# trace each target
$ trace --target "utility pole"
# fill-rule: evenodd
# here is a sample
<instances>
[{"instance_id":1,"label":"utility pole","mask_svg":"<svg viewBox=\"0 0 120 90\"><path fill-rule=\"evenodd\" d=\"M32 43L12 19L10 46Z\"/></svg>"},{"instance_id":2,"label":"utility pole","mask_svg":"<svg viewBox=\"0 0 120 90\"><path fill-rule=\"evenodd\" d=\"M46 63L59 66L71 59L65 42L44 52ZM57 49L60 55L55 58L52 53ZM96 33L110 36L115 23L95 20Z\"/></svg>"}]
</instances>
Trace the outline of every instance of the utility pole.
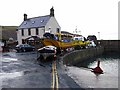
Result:
<instances>
[{"instance_id":1,"label":"utility pole","mask_svg":"<svg viewBox=\"0 0 120 90\"><path fill-rule=\"evenodd\" d=\"M98 32L98 38L100 41L100 32Z\"/></svg>"}]
</instances>

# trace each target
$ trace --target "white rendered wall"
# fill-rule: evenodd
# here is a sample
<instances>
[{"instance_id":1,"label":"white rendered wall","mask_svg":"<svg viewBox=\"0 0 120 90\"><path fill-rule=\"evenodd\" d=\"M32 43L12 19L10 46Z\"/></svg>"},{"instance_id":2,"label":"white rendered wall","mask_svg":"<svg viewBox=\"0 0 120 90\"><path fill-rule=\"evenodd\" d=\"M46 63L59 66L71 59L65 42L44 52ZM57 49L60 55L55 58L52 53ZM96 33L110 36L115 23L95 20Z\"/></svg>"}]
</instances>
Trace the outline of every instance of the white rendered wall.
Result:
<instances>
[{"instance_id":1,"label":"white rendered wall","mask_svg":"<svg viewBox=\"0 0 120 90\"><path fill-rule=\"evenodd\" d=\"M44 27L42 28L38 28L39 35L36 35L36 28L32 28L30 29L31 31L31 35L28 35L28 29L23 29L24 35L22 37L22 33L21 29L17 31L17 36L18 44L22 44L22 39L25 39L32 36L37 36L41 38L42 38L44 33L45 33L45 28Z\"/></svg>"},{"instance_id":2,"label":"white rendered wall","mask_svg":"<svg viewBox=\"0 0 120 90\"><path fill-rule=\"evenodd\" d=\"M31 31L31 35L28 37L32 36L36 36L36 28L32 28L30 29Z\"/></svg>"},{"instance_id":3,"label":"white rendered wall","mask_svg":"<svg viewBox=\"0 0 120 90\"><path fill-rule=\"evenodd\" d=\"M42 28L38 28L39 32L39 33L38 37L43 38L43 34L45 33L45 28L44 27Z\"/></svg>"},{"instance_id":4,"label":"white rendered wall","mask_svg":"<svg viewBox=\"0 0 120 90\"><path fill-rule=\"evenodd\" d=\"M21 30L18 30L17 33L17 38L18 44L22 44L22 40L21 37L22 39L21 34Z\"/></svg>"},{"instance_id":5,"label":"white rendered wall","mask_svg":"<svg viewBox=\"0 0 120 90\"><path fill-rule=\"evenodd\" d=\"M47 32L51 31L52 34L56 34L57 32L56 33L58 27L61 32L61 29L58 23L55 18L56 17L51 17L49 21L48 22L45 27L45 31L49 31Z\"/></svg>"},{"instance_id":6,"label":"white rendered wall","mask_svg":"<svg viewBox=\"0 0 120 90\"><path fill-rule=\"evenodd\" d=\"M2 26L0 26L0 39L2 39Z\"/></svg>"}]
</instances>

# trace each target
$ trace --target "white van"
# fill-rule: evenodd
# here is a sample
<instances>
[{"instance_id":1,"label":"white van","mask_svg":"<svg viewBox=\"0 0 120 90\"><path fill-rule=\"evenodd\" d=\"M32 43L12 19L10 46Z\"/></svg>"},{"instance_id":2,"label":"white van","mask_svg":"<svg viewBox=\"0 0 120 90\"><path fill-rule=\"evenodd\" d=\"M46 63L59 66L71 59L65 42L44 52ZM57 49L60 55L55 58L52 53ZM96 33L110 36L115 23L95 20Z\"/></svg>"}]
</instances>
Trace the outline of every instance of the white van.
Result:
<instances>
[{"instance_id":1,"label":"white van","mask_svg":"<svg viewBox=\"0 0 120 90\"><path fill-rule=\"evenodd\" d=\"M73 37L73 40L78 40L85 41L83 36L78 36L80 37Z\"/></svg>"},{"instance_id":2,"label":"white van","mask_svg":"<svg viewBox=\"0 0 120 90\"><path fill-rule=\"evenodd\" d=\"M96 45L93 40L89 42L91 43L88 44L89 47L96 47Z\"/></svg>"}]
</instances>

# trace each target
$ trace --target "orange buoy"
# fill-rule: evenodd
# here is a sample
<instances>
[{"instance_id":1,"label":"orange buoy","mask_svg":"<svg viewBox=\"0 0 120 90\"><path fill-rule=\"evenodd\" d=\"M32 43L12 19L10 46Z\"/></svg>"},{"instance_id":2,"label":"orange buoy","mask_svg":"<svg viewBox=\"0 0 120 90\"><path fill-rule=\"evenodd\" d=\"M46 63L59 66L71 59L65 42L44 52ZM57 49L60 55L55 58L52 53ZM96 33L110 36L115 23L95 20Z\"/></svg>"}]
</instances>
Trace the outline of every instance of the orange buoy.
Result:
<instances>
[{"instance_id":1,"label":"orange buoy","mask_svg":"<svg viewBox=\"0 0 120 90\"><path fill-rule=\"evenodd\" d=\"M97 67L96 67L92 69L93 71L92 72L100 74L104 73L103 72L103 71L100 67L100 61L97 62Z\"/></svg>"}]
</instances>

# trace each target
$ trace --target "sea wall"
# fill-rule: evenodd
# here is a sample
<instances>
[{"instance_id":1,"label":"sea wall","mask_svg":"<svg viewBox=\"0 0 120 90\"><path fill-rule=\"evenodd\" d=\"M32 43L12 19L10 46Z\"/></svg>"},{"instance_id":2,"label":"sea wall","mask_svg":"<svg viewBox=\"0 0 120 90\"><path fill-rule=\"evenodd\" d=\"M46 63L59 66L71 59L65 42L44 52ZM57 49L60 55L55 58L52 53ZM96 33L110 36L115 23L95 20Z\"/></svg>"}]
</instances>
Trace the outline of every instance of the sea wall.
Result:
<instances>
[{"instance_id":1,"label":"sea wall","mask_svg":"<svg viewBox=\"0 0 120 90\"><path fill-rule=\"evenodd\" d=\"M74 65L82 61L90 58L95 57L102 54L104 52L104 48L102 47L97 47L95 48L91 48L79 50L74 51L70 53L66 54L62 57L63 63L69 65Z\"/></svg>"},{"instance_id":2,"label":"sea wall","mask_svg":"<svg viewBox=\"0 0 120 90\"><path fill-rule=\"evenodd\" d=\"M113 52L120 53L120 40L98 40L97 43L101 42L99 43L101 44L99 45L104 47L104 51L105 53L109 53Z\"/></svg>"},{"instance_id":3,"label":"sea wall","mask_svg":"<svg viewBox=\"0 0 120 90\"><path fill-rule=\"evenodd\" d=\"M101 54L105 53L103 54L108 53L114 53L112 52L116 53L120 53L120 40L100 40L96 41L98 47L94 48L83 49L74 51L70 53L66 54L62 57L63 63L69 65L74 65L78 63L88 59L91 58L95 57L99 55L103 55Z\"/></svg>"}]
</instances>

